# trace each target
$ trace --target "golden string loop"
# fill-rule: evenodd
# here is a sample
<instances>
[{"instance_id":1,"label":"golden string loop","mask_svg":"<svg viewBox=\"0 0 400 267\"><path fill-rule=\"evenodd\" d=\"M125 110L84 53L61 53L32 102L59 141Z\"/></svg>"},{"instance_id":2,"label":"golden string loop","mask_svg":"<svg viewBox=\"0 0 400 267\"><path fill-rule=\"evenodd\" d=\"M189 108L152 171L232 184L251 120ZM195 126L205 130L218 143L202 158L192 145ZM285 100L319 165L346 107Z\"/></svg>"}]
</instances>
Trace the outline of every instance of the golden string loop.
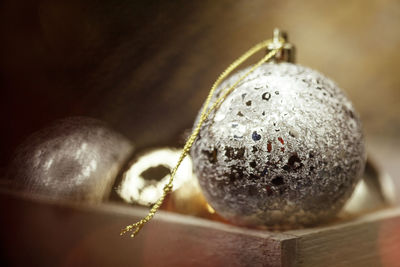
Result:
<instances>
[{"instance_id":1,"label":"golden string loop","mask_svg":"<svg viewBox=\"0 0 400 267\"><path fill-rule=\"evenodd\" d=\"M200 131L201 127L212 111L217 108L236 87L243 80L262 64L266 62L276 55L281 50L284 43L284 39L279 39L280 46L277 47L268 53L254 65L230 87L224 90L220 97L209 107L213 95L217 88L226 77L240 65L253 55L263 49L266 49L271 42L276 42L276 40L269 39L257 44L237 59L222 72L211 88L205 102L198 122L192 133L185 144L181 154L176 165L172 170L168 183L164 186L162 195L152 207L146 217L135 223L127 226L121 230L121 235L132 231L131 237L135 237L145 224L151 220L162 204L166 196L172 189L174 179L177 171L182 162L189 152Z\"/></svg>"}]
</instances>

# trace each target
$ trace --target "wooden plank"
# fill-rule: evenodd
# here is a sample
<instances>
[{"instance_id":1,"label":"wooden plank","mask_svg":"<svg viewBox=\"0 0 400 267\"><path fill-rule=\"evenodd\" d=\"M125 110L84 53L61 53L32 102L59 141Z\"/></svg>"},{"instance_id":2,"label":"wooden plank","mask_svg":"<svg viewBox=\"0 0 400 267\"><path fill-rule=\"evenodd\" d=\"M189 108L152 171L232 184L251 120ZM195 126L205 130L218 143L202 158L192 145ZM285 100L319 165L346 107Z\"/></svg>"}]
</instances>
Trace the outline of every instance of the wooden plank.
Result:
<instances>
[{"instance_id":1,"label":"wooden plank","mask_svg":"<svg viewBox=\"0 0 400 267\"><path fill-rule=\"evenodd\" d=\"M146 214L147 210L118 203L106 203L98 205L79 205L67 202L53 202L42 199L35 199L6 192L0 192L1 223L0 238L1 245L0 256L2 265L21 266L150 266L353 266L399 266L400 238L400 207L394 207L362 215L356 218L338 220L330 225L291 231L275 232L247 229L209 220L162 211L143 230L136 239L132 239L127 236L119 237L119 230L127 224L137 220Z\"/></svg>"},{"instance_id":2,"label":"wooden plank","mask_svg":"<svg viewBox=\"0 0 400 267\"><path fill-rule=\"evenodd\" d=\"M349 266L353 267L360 266L400 266L400 207L394 207L364 215L346 222L339 222L330 226L314 228L285 232L298 237L297 244L297 266Z\"/></svg>"},{"instance_id":3,"label":"wooden plank","mask_svg":"<svg viewBox=\"0 0 400 267\"><path fill-rule=\"evenodd\" d=\"M146 226L137 238L132 239L127 236L119 237L119 229L146 214L146 209L108 203L96 206L80 205L75 205L68 203L50 203L46 201L29 199L18 196L1 193L0 197L1 217L2 225L0 237L3 249L3 259L6 259L6 264L21 266L33 265L50 266L195 266L282 266L282 248L286 251L293 250L290 254L295 255L295 246L286 244L294 238L286 234L246 229L208 220L164 212L160 212L151 223ZM291 266L293 262L285 257L284 261L287 266Z\"/></svg>"}]
</instances>

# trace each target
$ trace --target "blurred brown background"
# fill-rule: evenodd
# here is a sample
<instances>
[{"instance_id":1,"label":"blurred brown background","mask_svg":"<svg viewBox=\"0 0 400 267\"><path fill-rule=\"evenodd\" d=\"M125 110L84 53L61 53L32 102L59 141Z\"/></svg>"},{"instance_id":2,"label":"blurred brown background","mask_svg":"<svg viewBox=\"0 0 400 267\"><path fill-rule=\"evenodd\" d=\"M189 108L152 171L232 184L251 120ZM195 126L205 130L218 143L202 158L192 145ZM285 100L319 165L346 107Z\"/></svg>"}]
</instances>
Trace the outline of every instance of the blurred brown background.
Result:
<instances>
[{"instance_id":1,"label":"blurred brown background","mask_svg":"<svg viewBox=\"0 0 400 267\"><path fill-rule=\"evenodd\" d=\"M238 56L255 43L271 36L274 26L288 31L290 40L297 46L297 62L318 70L335 80L348 94L363 118L370 153L384 169L397 179L400 172L400 140L400 1L394 0L368 1L363 0L339 1L227 1L64 1L3 0L0 11L0 124L2 128L0 136L0 167L5 168L10 159L13 149L30 134L56 119L74 115L84 115L102 119L132 140L138 148L169 144L178 145L184 129L189 128L210 87L221 71Z\"/></svg>"}]
</instances>

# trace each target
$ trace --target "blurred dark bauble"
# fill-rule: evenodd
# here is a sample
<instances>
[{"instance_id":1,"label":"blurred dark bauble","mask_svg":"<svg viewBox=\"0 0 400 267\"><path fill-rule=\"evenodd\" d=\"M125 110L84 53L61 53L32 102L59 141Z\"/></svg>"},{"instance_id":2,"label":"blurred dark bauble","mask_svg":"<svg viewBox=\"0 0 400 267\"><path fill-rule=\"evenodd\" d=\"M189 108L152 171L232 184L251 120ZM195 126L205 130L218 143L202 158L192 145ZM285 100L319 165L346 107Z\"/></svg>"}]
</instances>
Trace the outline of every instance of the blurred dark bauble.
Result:
<instances>
[{"instance_id":1,"label":"blurred dark bauble","mask_svg":"<svg viewBox=\"0 0 400 267\"><path fill-rule=\"evenodd\" d=\"M82 117L74 117L58 121L52 125L30 136L16 151L15 156L7 171L7 176L12 187L29 194L57 200L67 200L91 202L100 202L108 198L116 177L132 152L133 146L126 138L112 130L100 121Z\"/></svg>"}]
</instances>

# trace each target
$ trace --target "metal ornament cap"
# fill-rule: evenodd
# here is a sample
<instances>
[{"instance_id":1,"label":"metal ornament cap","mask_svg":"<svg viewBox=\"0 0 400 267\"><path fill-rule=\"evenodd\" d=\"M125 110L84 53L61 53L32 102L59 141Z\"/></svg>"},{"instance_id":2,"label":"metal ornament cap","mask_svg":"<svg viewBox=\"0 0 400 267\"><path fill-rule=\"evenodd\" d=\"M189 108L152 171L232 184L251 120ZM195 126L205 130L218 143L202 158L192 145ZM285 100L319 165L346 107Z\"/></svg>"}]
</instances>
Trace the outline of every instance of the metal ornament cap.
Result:
<instances>
[{"instance_id":1,"label":"metal ornament cap","mask_svg":"<svg viewBox=\"0 0 400 267\"><path fill-rule=\"evenodd\" d=\"M195 171L204 195L211 206L221 215L232 222L240 225L261 226L284 228L294 228L311 225L332 219L341 209L352 193L363 172L366 158L361 123L357 113L343 91L332 81L316 71L302 66L289 63L268 63L259 67L242 82L237 87L225 100L218 109L212 112L201 128L199 136L191 151ZM218 97L222 89L231 85L248 70L244 69L231 76L218 88L213 100Z\"/></svg>"}]
</instances>

